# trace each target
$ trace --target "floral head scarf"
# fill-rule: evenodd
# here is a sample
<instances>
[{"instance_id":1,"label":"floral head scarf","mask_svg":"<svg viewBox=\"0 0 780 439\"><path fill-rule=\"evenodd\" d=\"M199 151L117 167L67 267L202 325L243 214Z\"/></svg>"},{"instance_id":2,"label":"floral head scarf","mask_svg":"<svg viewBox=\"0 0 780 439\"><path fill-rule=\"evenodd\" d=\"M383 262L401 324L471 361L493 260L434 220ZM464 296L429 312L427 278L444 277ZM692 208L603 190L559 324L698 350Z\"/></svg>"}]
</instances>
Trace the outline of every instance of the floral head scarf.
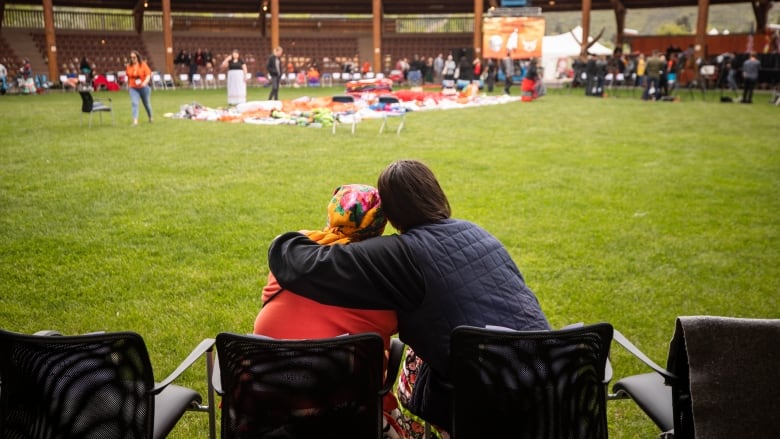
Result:
<instances>
[{"instance_id":1,"label":"floral head scarf","mask_svg":"<svg viewBox=\"0 0 780 439\"><path fill-rule=\"evenodd\" d=\"M348 184L336 188L327 208L328 213L327 226L321 231L305 232L309 238L321 244L345 244L353 241L357 241L381 235L384 231L387 221L381 206L378 190L372 186L360 184Z\"/></svg>"}]
</instances>

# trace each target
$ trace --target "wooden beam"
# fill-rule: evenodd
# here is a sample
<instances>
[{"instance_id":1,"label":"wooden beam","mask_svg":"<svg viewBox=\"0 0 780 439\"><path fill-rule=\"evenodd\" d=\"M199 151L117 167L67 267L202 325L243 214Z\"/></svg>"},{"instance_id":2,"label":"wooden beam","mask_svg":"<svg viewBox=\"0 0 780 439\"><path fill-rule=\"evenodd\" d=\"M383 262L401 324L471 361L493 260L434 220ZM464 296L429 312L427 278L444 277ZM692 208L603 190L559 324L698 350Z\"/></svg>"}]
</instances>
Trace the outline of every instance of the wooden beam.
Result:
<instances>
[{"instance_id":1,"label":"wooden beam","mask_svg":"<svg viewBox=\"0 0 780 439\"><path fill-rule=\"evenodd\" d=\"M165 57L165 72L174 75L175 72L174 67L174 61L172 27L171 4L170 5L171 0L162 0L162 21Z\"/></svg>"},{"instance_id":2,"label":"wooden beam","mask_svg":"<svg viewBox=\"0 0 780 439\"><path fill-rule=\"evenodd\" d=\"M626 14L626 10L625 6L621 0L611 0L612 5L615 13L617 34L616 35L615 47L621 49L622 52L624 41L625 22Z\"/></svg>"},{"instance_id":3,"label":"wooden beam","mask_svg":"<svg viewBox=\"0 0 780 439\"><path fill-rule=\"evenodd\" d=\"M266 37L266 10L263 8L268 6L267 5L264 1L261 5L258 15L258 21L260 24L261 33L261 37L264 38Z\"/></svg>"},{"instance_id":4,"label":"wooden beam","mask_svg":"<svg viewBox=\"0 0 780 439\"><path fill-rule=\"evenodd\" d=\"M698 0L697 32L696 33L694 50L696 59L702 59L706 58L707 54L706 40L708 21L709 0Z\"/></svg>"},{"instance_id":5,"label":"wooden beam","mask_svg":"<svg viewBox=\"0 0 780 439\"><path fill-rule=\"evenodd\" d=\"M591 4L591 0L582 0L582 40L580 43L581 47L580 56L584 58L587 54L589 36L590 34L590 20Z\"/></svg>"},{"instance_id":6,"label":"wooden beam","mask_svg":"<svg viewBox=\"0 0 780 439\"><path fill-rule=\"evenodd\" d=\"M43 0L43 10L45 34L47 49L48 76L50 81L58 80L59 76L55 29L54 28L53 1L51 0Z\"/></svg>"},{"instance_id":7,"label":"wooden beam","mask_svg":"<svg viewBox=\"0 0 780 439\"><path fill-rule=\"evenodd\" d=\"M756 22L756 33L765 33L768 21L768 13L772 6L771 0L759 0L757 1L751 2L753 9Z\"/></svg>"},{"instance_id":8,"label":"wooden beam","mask_svg":"<svg viewBox=\"0 0 780 439\"><path fill-rule=\"evenodd\" d=\"M474 31L473 40L474 58L481 58L482 36L482 23L483 19L482 17L484 5L483 0L474 0Z\"/></svg>"},{"instance_id":9,"label":"wooden beam","mask_svg":"<svg viewBox=\"0 0 780 439\"><path fill-rule=\"evenodd\" d=\"M146 5L146 0L138 0L135 5L132 12L133 17L134 21L134 28L137 33L140 34L143 32L143 18Z\"/></svg>"},{"instance_id":10,"label":"wooden beam","mask_svg":"<svg viewBox=\"0 0 780 439\"><path fill-rule=\"evenodd\" d=\"M373 52L373 66L372 68L375 73L383 72L382 63L382 44L383 22L383 9L382 0L372 0L372 13L373 17L372 30Z\"/></svg>"},{"instance_id":11,"label":"wooden beam","mask_svg":"<svg viewBox=\"0 0 780 439\"><path fill-rule=\"evenodd\" d=\"M280 45L279 24L279 0L270 0L271 14L271 45L272 49L277 47Z\"/></svg>"},{"instance_id":12,"label":"wooden beam","mask_svg":"<svg viewBox=\"0 0 780 439\"><path fill-rule=\"evenodd\" d=\"M0 32L2 29L2 24L4 20L4 14L6 1L4 0L0 0Z\"/></svg>"}]
</instances>

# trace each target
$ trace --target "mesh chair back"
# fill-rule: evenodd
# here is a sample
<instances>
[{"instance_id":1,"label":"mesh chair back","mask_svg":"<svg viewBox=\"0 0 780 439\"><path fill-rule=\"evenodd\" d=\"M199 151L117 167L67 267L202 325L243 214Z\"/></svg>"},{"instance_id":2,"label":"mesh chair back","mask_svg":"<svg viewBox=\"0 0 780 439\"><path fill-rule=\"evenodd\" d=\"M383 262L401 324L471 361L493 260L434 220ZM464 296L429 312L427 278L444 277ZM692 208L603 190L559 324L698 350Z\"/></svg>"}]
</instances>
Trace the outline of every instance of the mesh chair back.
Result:
<instances>
[{"instance_id":1,"label":"mesh chair back","mask_svg":"<svg viewBox=\"0 0 780 439\"><path fill-rule=\"evenodd\" d=\"M75 336L41 336L12 333L0 330L0 438L71 439L128 439L151 438L153 426L153 396L150 392L154 385L151 365L145 345L141 337L134 333L95 334Z\"/></svg>"},{"instance_id":2,"label":"mesh chair back","mask_svg":"<svg viewBox=\"0 0 780 439\"><path fill-rule=\"evenodd\" d=\"M82 99L82 113L89 113L93 110L94 100L90 92L83 91L79 91L80 95Z\"/></svg>"},{"instance_id":3,"label":"mesh chair back","mask_svg":"<svg viewBox=\"0 0 780 439\"><path fill-rule=\"evenodd\" d=\"M355 99L353 96L349 95L337 95L332 97L332 101L334 102L343 103L355 103Z\"/></svg>"},{"instance_id":4,"label":"mesh chair back","mask_svg":"<svg viewBox=\"0 0 780 439\"><path fill-rule=\"evenodd\" d=\"M380 335L372 333L340 336L334 338L311 340L282 340L225 333L219 333L216 338L222 390L222 438L311 438L368 439L381 437L382 421L381 390L383 383L384 346Z\"/></svg>"},{"instance_id":5,"label":"mesh chair back","mask_svg":"<svg viewBox=\"0 0 780 439\"><path fill-rule=\"evenodd\" d=\"M544 439L563 438L576 439L607 438L605 369L613 332L612 326L606 322L574 328L552 331L511 331L460 326L453 331L451 341L451 371L453 387L453 439L504 437Z\"/></svg>"}]
</instances>

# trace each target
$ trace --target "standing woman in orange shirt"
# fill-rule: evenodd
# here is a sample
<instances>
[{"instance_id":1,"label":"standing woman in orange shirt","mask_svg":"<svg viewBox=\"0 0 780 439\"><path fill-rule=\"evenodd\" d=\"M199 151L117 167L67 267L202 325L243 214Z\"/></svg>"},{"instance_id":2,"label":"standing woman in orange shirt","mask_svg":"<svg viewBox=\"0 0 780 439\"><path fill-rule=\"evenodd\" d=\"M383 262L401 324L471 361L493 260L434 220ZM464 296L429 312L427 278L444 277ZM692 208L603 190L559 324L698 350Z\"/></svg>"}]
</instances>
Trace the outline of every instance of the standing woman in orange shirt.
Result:
<instances>
[{"instance_id":1,"label":"standing woman in orange shirt","mask_svg":"<svg viewBox=\"0 0 780 439\"><path fill-rule=\"evenodd\" d=\"M133 121L133 126L138 125L139 98L143 104L148 116L150 124L152 121L152 111L150 99L151 95L151 89L149 85L151 77L151 71L147 64L142 58L138 51L134 50L130 52L130 62L126 69L127 79L129 87L128 87L131 100L131 105Z\"/></svg>"}]
</instances>

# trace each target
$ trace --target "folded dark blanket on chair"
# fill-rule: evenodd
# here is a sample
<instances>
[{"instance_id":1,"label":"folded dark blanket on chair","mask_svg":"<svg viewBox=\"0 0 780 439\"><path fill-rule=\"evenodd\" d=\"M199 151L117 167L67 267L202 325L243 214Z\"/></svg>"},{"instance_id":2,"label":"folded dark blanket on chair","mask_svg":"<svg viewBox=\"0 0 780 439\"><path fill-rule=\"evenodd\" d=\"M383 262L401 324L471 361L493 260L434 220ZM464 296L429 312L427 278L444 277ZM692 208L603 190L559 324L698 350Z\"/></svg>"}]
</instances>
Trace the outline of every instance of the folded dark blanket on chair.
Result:
<instances>
[{"instance_id":1,"label":"folded dark blanket on chair","mask_svg":"<svg viewBox=\"0 0 780 439\"><path fill-rule=\"evenodd\" d=\"M719 438L780 438L780 319L752 319L704 316L679 317L678 328L682 329L688 356L692 408L696 437L708 439Z\"/></svg>"}]
</instances>

